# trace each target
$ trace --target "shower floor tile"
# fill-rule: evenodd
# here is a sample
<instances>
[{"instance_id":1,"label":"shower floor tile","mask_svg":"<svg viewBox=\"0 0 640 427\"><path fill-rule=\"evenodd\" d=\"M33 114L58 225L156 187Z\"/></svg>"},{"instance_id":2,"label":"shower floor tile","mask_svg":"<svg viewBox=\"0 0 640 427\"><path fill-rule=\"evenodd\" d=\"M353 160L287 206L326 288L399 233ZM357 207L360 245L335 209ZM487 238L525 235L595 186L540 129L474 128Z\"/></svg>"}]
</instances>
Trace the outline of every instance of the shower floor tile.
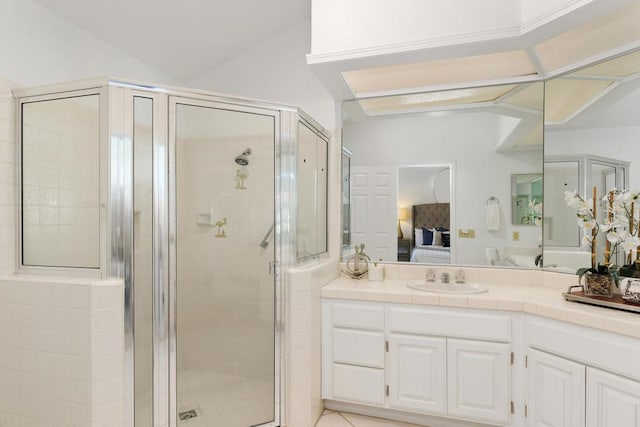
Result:
<instances>
[{"instance_id":1,"label":"shower floor tile","mask_svg":"<svg viewBox=\"0 0 640 427\"><path fill-rule=\"evenodd\" d=\"M249 380L245 377L194 371L179 371L178 390L178 413L194 409L198 416L188 420L178 421L178 425L182 427L245 427L267 422L273 419L273 396L271 392L271 386L268 381L254 380Z\"/></svg>"}]
</instances>

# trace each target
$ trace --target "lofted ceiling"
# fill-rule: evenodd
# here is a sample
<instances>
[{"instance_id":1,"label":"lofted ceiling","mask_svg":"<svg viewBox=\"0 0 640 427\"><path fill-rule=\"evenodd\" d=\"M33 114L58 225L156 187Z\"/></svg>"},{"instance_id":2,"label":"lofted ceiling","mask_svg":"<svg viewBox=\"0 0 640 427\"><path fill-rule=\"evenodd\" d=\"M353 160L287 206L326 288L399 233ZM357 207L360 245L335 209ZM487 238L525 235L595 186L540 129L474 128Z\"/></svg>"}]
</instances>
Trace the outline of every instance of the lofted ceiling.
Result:
<instances>
[{"instance_id":1,"label":"lofted ceiling","mask_svg":"<svg viewBox=\"0 0 640 427\"><path fill-rule=\"evenodd\" d=\"M310 19L311 0L187 0L182 2L173 0L118 0L98 1L76 0L33 0L37 3L96 37L175 79L179 84L184 84L215 67Z\"/></svg>"}]
</instances>

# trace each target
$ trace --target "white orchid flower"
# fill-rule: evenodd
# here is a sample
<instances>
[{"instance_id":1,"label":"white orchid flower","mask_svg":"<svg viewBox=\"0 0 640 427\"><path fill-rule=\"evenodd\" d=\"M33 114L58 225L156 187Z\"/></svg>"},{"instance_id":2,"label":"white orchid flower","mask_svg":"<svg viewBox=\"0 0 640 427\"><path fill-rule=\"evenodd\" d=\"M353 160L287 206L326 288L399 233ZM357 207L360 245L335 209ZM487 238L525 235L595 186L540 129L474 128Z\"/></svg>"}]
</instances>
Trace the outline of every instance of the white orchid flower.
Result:
<instances>
[{"instance_id":1,"label":"white orchid flower","mask_svg":"<svg viewBox=\"0 0 640 427\"><path fill-rule=\"evenodd\" d=\"M606 237L609 242L613 244L622 242L630 236L628 232L625 230L619 230L615 228L611 228L610 230L606 232Z\"/></svg>"},{"instance_id":2,"label":"white orchid flower","mask_svg":"<svg viewBox=\"0 0 640 427\"><path fill-rule=\"evenodd\" d=\"M590 247L592 243L592 238L590 235L586 234L585 234L582 239L581 242L581 246L586 247Z\"/></svg>"},{"instance_id":3,"label":"white orchid flower","mask_svg":"<svg viewBox=\"0 0 640 427\"><path fill-rule=\"evenodd\" d=\"M640 240L637 236L633 236L629 235L626 239L625 238L621 244L621 245L625 253L628 253L632 251L637 249L640 245Z\"/></svg>"},{"instance_id":4,"label":"white orchid flower","mask_svg":"<svg viewBox=\"0 0 640 427\"><path fill-rule=\"evenodd\" d=\"M578 225L588 231L592 230L596 227L597 223L595 219L582 218L578 218Z\"/></svg>"}]
</instances>

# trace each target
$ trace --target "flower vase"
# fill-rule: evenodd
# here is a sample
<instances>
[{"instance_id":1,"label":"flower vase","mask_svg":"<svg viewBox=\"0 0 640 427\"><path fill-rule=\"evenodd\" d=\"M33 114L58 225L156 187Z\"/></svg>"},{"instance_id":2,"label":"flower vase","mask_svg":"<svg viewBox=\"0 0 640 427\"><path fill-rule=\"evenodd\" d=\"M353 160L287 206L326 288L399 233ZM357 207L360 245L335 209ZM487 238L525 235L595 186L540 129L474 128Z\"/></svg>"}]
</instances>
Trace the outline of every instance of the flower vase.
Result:
<instances>
[{"instance_id":1,"label":"flower vase","mask_svg":"<svg viewBox=\"0 0 640 427\"><path fill-rule=\"evenodd\" d=\"M585 296L613 298L614 280L610 274L604 274L588 272L584 275L584 282L583 287Z\"/></svg>"}]
</instances>

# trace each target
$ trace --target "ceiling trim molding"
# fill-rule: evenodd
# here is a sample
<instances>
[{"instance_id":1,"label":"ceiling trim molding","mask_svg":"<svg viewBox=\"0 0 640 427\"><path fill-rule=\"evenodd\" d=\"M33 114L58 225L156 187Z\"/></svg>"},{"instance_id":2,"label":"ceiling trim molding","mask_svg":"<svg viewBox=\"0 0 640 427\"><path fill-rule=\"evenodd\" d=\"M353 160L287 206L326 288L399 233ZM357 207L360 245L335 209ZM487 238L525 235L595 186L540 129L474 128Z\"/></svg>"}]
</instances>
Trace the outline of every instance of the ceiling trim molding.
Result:
<instances>
[{"instance_id":1,"label":"ceiling trim molding","mask_svg":"<svg viewBox=\"0 0 640 427\"><path fill-rule=\"evenodd\" d=\"M535 30L551 22L576 10L593 2L593 0L570 0L562 5L547 11L531 19L521 21L521 35Z\"/></svg>"},{"instance_id":2,"label":"ceiling trim molding","mask_svg":"<svg viewBox=\"0 0 640 427\"><path fill-rule=\"evenodd\" d=\"M379 46L373 46L362 48L328 52L306 54L307 64L311 65L356 59L360 59L373 56L381 56L435 48L468 43L478 43L496 40L521 37L536 30L593 2L595 0L570 0L562 5L554 8L526 21L521 21L516 25L509 26L487 30L426 39L403 42Z\"/></svg>"},{"instance_id":3,"label":"ceiling trim molding","mask_svg":"<svg viewBox=\"0 0 640 427\"><path fill-rule=\"evenodd\" d=\"M350 98L359 100L363 99L397 95L408 95L416 93L429 92L435 92L460 89L467 89L480 87L495 86L510 84L533 83L543 80L539 75L526 75L523 76L500 78L470 82L452 83L419 87L414 87L402 89L394 89L382 91L368 92L361 92Z\"/></svg>"},{"instance_id":4,"label":"ceiling trim molding","mask_svg":"<svg viewBox=\"0 0 640 427\"><path fill-rule=\"evenodd\" d=\"M517 37L521 36L521 29L520 25L516 25L484 31L474 32L399 43L385 45L323 53L311 53L306 55L307 64L311 65L348 60L364 58L374 56L381 56L416 51L461 44L474 43Z\"/></svg>"}]
</instances>

